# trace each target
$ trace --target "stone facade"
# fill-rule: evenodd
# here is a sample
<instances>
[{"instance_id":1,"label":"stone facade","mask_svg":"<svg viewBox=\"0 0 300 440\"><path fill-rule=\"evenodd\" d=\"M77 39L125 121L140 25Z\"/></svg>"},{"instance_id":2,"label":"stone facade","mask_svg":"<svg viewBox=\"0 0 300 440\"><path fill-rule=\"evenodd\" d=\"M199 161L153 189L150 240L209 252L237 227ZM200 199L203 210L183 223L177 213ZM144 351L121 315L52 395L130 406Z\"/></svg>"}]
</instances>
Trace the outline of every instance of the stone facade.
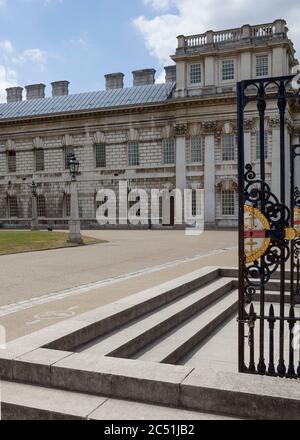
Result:
<instances>
[{"instance_id":1,"label":"stone facade","mask_svg":"<svg viewBox=\"0 0 300 440\"><path fill-rule=\"evenodd\" d=\"M33 179L38 184L38 193L44 201L45 207L40 209L40 224L45 226L50 223L53 227L67 227L69 218L70 175L66 165L66 155L73 150L80 163L80 174L78 178L79 200L79 212L83 227L89 228L98 227L95 216L97 206L96 195L99 189L106 188L116 189L120 181L127 181L129 188L160 189L205 189L205 220L208 227L233 227L237 225L237 160L236 117L236 82L243 79L255 78L260 73L275 76L290 74L293 66L297 64L292 43L288 38L286 24L282 19L268 25L246 26L242 28L178 38L178 49L172 57L176 64L176 73L173 68L166 68L168 82L177 75L173 95L163 102L143 105L119 106L110 109L100 108L87 112L73 112L7 120L0 119L1 130L0 145L0 226L5 227L22 227L31 225L31 202L30 185ZM268 152L267 165L267 177L274 191L278 191L279 164L278 160L279 132L276 108L268 107L266 122ZM245 129L246 158L257 167L257 145L258 121L255 107L247 110ZM151 69L134 72L134 86L152 84L155 71ZM44 85L27 87L28 99L44 99ZM290 110L286 136L288 146L297 125L297 117ZM106 76L108 93L113 89L123 87L123 74L117 74L120 80L111 84L111 79L115 80L116 74ZM138 151L138 164L129 165L129 147L136 142ZM97 145L105 145L105 167L97 164ZM53 92L53 96L68 94L68 82L55 82L60 91ZM15 98L15 93L8 89L8 102ZM174 157L169 155L174 145ZM168 161L165 148L169 148ZM17 96L20 101L20 88Z\"/></svg>"}]
</instances>

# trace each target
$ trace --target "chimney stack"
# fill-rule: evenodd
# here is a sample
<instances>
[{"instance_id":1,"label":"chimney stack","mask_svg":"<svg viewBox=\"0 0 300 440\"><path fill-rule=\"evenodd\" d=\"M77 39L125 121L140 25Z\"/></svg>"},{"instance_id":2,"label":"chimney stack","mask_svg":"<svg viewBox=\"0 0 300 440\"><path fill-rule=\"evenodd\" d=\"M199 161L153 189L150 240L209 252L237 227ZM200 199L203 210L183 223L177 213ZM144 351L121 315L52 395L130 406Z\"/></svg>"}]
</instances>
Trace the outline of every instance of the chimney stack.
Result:
<instances>
[{"instance_id":1,"label":"chimney stack","mask_svg":"<svg viewBox=\"0 0 300 440\"><path fill-rule=\"evenodd\" d=\"M69 81L57 81L51 83L52 87L52 97L67 96L69 95Z\"/></svg>"},{"instance_id":2,"label":"chimney stack","mask_svg":"<svg viewBox=\"0 0 300 440\"><path fill-rule=\"evenodd\" d=\"M165 75L166 73L165 79L166 83L175 82L176 82L176 65L172 65L170 66L166 66L165 69Z\"/></svg>"},{"instance_id":3,"label":"chimney stack","mask_svg":"<svg viewBox=\"0 0 300 440\"><path fill-rule=\"evenodd\" d=\"M7 95L7 103L11 103L18 102L22 101L22 96L23 88L21 87L12 87L6 89Z\"/></svg>"},{"instance_id":4,"label":"chimney stack","mask_svg":"<svg viewBox=\"0 0 300 440\"><path fill-rule=\"evenodd\" d=\"M124 76L126 76L122 73L113 73L105 75L106 83L106 90L118 89L122 89L124 86Z\"/></svg>"},{"instance_id":5,"label":"chimney stack","mask_svg":"<svg viewBox=\"0 0 300 440\"><path fill-rule=\"evenodd\" d=\"M35 84L31 85L25 86L26 92L26 99L29 100L40 99L45 98L45 90L46 86L43 84Z\"/></svg>"},{"instance_id":6,"label":"chimney stack","mask_svg":"<svg viewBox=\"0 0 300 440\"><path fill-rule=\"evenodd\" d=\"M133 86L140 86L151 85L155 84L155 76L156 70L154 69L142 69L144 70L139 70L132 72L133 76Z\"/></svg>"}]
</instances>

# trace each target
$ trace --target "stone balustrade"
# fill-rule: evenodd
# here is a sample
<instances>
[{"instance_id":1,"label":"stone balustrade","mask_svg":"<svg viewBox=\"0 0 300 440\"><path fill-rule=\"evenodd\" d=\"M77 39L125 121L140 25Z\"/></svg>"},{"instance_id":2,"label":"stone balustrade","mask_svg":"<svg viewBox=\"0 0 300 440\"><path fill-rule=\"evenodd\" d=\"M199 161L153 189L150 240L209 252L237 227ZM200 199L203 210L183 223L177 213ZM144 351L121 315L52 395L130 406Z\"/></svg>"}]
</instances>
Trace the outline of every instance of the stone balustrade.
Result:
<instances>
[{"instance_id":1,"label":"stone balustrade","mask_svg":"<svg viewBox=\"0 0 300 440\"><path fill-rule=\"evenodd\" d=\"M262 24L253 26L245 25L239 28L229 29L216 32L212 31L208 31L202 34L187 36L182 35L178 37L178 49L192 49L196 48L199 49L204 48L209 45L219 45L229 43L237 43L245 39L269 39L280 35L286 37L288 31L285 20L277 20L272 23Z\"/></svg>"}]
</instances>

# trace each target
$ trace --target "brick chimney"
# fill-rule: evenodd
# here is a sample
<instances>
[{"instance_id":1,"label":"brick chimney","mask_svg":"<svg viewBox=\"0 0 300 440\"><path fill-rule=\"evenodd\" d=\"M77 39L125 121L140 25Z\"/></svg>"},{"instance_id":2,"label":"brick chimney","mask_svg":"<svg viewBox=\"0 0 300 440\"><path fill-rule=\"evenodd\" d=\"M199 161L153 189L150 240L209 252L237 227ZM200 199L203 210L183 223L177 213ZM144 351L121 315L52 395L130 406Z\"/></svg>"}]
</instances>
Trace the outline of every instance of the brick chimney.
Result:
<instances>
[{"instance_id":1,"label":"brick chimney","mask_svg":"<svg viewBox=\"0 0 300 440\"><path fill-rule=\"evenodd\" d=\"M155 76L156 70L154 69L144 69L142 70L132 71L133 77L133 86L140 86L151 85L155 84Z\"/></svg>"},{"instance_id":2,"label":"brick chimney","mask_svg":"<svg viewBox=\"0 0 300 440\"><path fill-rule=\"evenodd\" d=\"M69 81L57 81L51 83L52 87L52 97L67 96L69 95Z\"/></svg>"},{"instance_id":3,"label":"brick chimney","mask_svg":"<svg viewBox=\"0 0 300 440\"><path fill-rule=\"evenodd\" d=\"M31 85L25 86L26 92L26 99L29 100L40 99L45 98L45 90L46 86L43 84L35 84Z\"/></svg>"},{"instance_id":4,"label":"brick chimney","mask_svg":"<svg viewBox=\"0 0 300 440\"><path fill-rule=\"evenodd\" d=\"M22 97L23 88L21 87L12 87L6 89L7 95L7 103L12 103L22 101L23 98Z\"/></svg>"},{"instance_id":5,"label":"brick chimney","mask_svg":"<svg viewBox=\"0 0 300 440\"><path fill-rule=\"evenodd\" d=\"M176 82L176 65L172 65L170 66L166 66L165 69L165 75L166 73L165 79L166 83L172 82Z\"/></svg>"},{"instance_id":6,"label":"brick chimney","mask_svg":"<svg viewBox=\"0 0 300 440\"><path fill-rule=\"evenodd\" d=\"M106 90L117 89L122 89L124 86L124 76L126 76L122 73L113 73L105 75L106 83Z\"/></svg>"}]
</instances>

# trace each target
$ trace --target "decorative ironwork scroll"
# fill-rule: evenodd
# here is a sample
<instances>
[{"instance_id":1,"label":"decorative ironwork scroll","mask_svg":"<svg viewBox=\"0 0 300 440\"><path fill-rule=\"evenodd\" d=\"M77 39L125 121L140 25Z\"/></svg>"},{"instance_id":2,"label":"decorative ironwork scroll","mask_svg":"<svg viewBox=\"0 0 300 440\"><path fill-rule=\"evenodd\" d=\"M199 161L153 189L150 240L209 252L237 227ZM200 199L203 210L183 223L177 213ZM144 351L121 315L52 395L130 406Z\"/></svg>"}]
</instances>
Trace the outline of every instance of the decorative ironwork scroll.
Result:
<instances>
[{"instance_id":1,"label":"decorative ironwork scroll","mask_svg":"<svg viewBox=\"0 0 300 440\"><path fill-rule=\"evenodd\" d=\"M293 345L294 329L300 318L296 316L294 306L297 297L300 303L300 191L295 182L295 161L300 154L300 145L292 148L291 159L291 201L287 200L286 148L286 140L287 106L289 101L299 100L300 92L292 87L293 76L243 81L238 84L238 133L239 155L239 368L240 372L300 378L300 354L298 369L295 365L295 355ZM245 109L249 103L256 104L259 120L259 165L245 164L244 131L248 125L245 116ZM279 149L279 188L271 188L267 171L267 151L265 131L267 104L271 100L271 118L269 122L274 130L278 130L278 144L272 146ZM272 304L267 307L269 286L274 283L279 287L278 305ZM286 282L288 278L287 264L291 259L290 283ZM255 349L255 333L258 332L259 348ZM276 364L275 354L277 350L280 356ZM245 341L248 337L248 351ZM269 331L269 339L265 333ZM259 302L258 307L253 301ZM287 314L287 304L290 308ZM277 343L279 349L275 350ZM285 339L287 333L289 338Z\"/></svg>"}]
</instances>

